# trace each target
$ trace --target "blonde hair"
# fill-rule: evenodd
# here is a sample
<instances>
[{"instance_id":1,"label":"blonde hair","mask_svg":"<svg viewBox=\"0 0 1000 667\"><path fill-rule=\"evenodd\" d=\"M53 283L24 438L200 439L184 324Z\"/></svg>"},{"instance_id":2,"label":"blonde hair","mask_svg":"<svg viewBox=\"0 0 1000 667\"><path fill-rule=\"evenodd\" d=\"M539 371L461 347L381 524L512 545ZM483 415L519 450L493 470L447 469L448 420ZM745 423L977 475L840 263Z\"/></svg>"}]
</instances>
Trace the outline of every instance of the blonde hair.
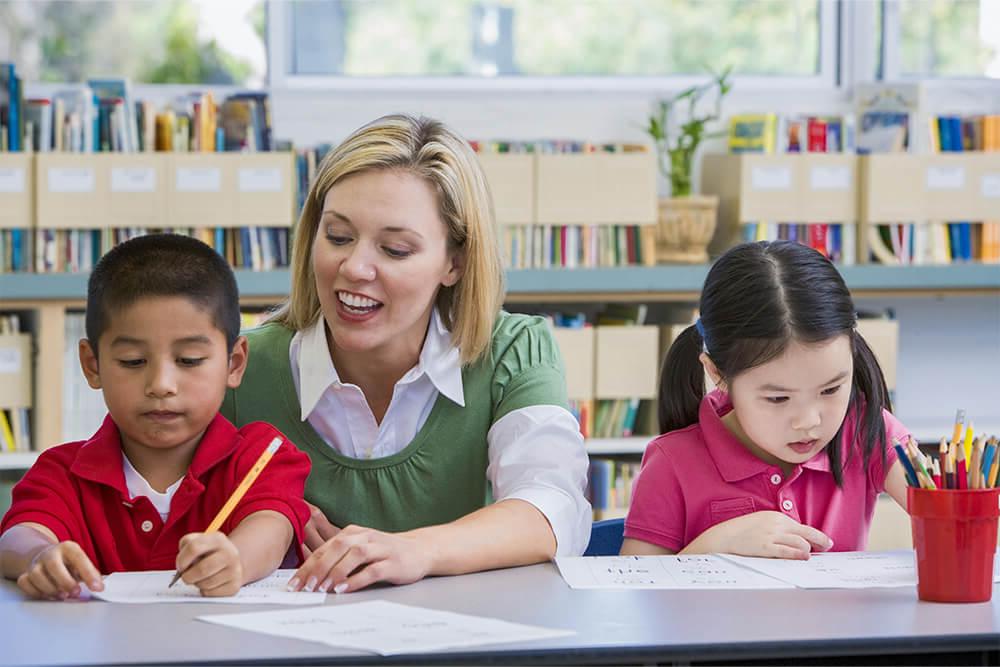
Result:
<instances>
[{"instance_id":1,"label":"blonde hair","mask_svg":"<svg viewBox=\"0 0 1000 667\"><path fill-rule=\"evenodd\" d=\"M314 324L321 315L311 251L317 232L325 198L332 187L346 177L371 170L400 170L421 178L432 186L437 196L440 216L447 228L449 252L461 253L464 271L454 286L440 288L436 300L437 307L465 364L473 363L487 350L505 292L504 275L496 232L491 194L478 160L467 142L439 121L405 115L387 115L359 128L325 157L311 186L295 230L291 263L292 285L289 298L271 318L295 330L302 330Z\"/></svg>"}]
</instances>

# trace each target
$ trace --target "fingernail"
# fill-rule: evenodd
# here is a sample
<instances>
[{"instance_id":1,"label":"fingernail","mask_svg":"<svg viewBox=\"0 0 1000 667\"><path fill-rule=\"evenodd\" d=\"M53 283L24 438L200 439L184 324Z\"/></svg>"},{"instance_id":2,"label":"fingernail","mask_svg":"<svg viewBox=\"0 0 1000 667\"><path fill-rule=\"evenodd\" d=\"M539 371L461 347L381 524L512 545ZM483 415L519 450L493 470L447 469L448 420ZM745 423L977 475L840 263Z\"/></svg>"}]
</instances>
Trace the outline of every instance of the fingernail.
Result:
<instances>
[{"instance_id":1,"label":"fingernail","mask_svg":"<svg viewBox=\"0 0 1000 667\"><path fill-rule=\"evenodd\" d=\"M300 583L299 578L293 578L288 582L286 590L291 591L296 591Z\"/></svg>"},{"instance_id":2,"label":"fingernail","mask_svg":"<svg viewBox=\"0 0 1000 667\"><path fill-rule=\"evenodd\" d=\"M335 586L333 590L335 594L339 594L344 593L348 588L348 584L345 582L343 582Z\"/></svg>"},{"instance_id":3,"label":"fingernail","mask_svg":"<svg viewBox=\"0 0 1000 667\"><path fill-rule=\"evenodd\" d=\"M324 593L327 591L332 584L332 581L329 579L325 579L320 585L317 590Z\"/></svg>"},{"instance_id":4,"label":"fingernail","mask_svg":"<svg viewBox=\"0 0 1000 667\"><path fill-rule=\"evenodd\" d=\"M96 580L91 582L88 586L91 590L101 590L102 588L102 583L100 580Z\"/></svg>"},{"instance_id":5,"label":"fingernail","mask_svg":"<svg viewBox=\"0 0 1000 667\"><path fill-rule=\"evenodd\" d=\"M303 589L308 592L312 592L315 588L317 583L317 577L310 577Z\"/></svg>"}]
</instances>

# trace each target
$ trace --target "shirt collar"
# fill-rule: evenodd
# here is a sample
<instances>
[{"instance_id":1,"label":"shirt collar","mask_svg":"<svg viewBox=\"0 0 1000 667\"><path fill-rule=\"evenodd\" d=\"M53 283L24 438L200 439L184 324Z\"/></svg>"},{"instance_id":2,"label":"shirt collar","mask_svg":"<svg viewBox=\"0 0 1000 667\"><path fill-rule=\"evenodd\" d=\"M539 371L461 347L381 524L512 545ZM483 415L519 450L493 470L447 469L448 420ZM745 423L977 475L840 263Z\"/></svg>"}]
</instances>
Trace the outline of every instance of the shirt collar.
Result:
<instances>
[{"instance_id":1,"label":"shirt collar","mask_svg":"<svg viewBox=\"0 0 1000 667\"><path fill-rule=\"evenodd\" d=\"M435 307L432 312L424 343L416 366L403 376L398 384L409 384L425 374L439 392L458 405L464 407L464 393L459 349L452 343L451 335ZM306 421L326 391L329 387L341 384L338 373L332 362L327 344L325 321L321 316L313 325L303 331L298 361L300 389L301 420Z\"/></svg>"},{"instance_id":2,"label":"shirt collar","mask_svg":"<svg viewBox=\"0 0 1000 667\"><path fill-rule=\"evenodd\" d=\"M118 428L109 413L98 430L79 450L70 468L71 473L79 477L114 488L123 496L128 496L122 462L123 452ZM188 470L189 475L197 478L229 456L241 442L236 429L222 414L216 414L203 435Z\"/></svg>"},{"instance_id":3,"label":"shirt collar","mask_svg":"<svg viewBox=\"0 0 1000 667\"><path fill-rule=\"evenodd\" d=\"M722 418L732 410L732 403L727 394L715 389L704 397L699 407L699 422L708 452L723 478L728 482L740 481L762 473L770 473L775 466L767 463L754 456L723 423ZM824 449L797 467L830 472L829 458ZM796 474L793 470L792 477Z\"/></svg>"}]
</instances>

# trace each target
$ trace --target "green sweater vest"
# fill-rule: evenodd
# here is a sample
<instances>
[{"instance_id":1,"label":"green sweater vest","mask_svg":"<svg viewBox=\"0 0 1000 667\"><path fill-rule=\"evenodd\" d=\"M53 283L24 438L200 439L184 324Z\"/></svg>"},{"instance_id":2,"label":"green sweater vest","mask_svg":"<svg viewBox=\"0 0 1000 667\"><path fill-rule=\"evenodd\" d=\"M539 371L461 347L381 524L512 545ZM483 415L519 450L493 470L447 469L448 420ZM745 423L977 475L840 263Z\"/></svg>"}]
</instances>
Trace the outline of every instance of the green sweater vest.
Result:
<instances>
[{"instance_id":1,"label":"green sweater vest","mask_svg":"<svg viewBox=\"0 0 1000 667\"><path fill-rule=\"evenodd\" d=\"M562 361L547 322L539 317L501 313L497 320L489 350L478 363L462 368L465 408L439 394L424 425L406 447L392 456L369 460L344 457L322 439L307 421L303 421L290 367L289 346L294 332L279 324L269 324L247 333L251 356L240 388L228 391L221 412L238 427L255 420L272 423L312 459L312 466L305 490L306 500L319 507L335 526L355 524L387 531L402 531L449 522L485 506L487 495L487 434L491 426L508 412L533 405L566 405L565 382Z\"/></svg>"}]
</instances>

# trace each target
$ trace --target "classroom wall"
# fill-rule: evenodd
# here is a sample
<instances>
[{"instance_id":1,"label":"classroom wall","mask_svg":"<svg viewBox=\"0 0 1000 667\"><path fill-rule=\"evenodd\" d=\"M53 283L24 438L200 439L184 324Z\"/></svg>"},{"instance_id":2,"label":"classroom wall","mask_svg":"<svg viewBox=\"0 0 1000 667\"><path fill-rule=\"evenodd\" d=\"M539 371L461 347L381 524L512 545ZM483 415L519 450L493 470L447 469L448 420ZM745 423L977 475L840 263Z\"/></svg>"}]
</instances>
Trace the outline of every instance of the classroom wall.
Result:
<instances>
[{"instance_id":1,"label":"classroom wall","mask_svg":"<svg viewBox=\"0 0 1000 667\"><path fill-rule=\"evenodd\" d=\"M893 308L900 324L899 359L897 374L896 413L910 429L944 429L940 436L947 435L948 425L952 423L957 409L964 408L977 427L977 433L986 430L1000 435L1000 298L991 296L972 296L938 298L858 299L857 306L861 309Z\"/></svg>"}]
</instances>

